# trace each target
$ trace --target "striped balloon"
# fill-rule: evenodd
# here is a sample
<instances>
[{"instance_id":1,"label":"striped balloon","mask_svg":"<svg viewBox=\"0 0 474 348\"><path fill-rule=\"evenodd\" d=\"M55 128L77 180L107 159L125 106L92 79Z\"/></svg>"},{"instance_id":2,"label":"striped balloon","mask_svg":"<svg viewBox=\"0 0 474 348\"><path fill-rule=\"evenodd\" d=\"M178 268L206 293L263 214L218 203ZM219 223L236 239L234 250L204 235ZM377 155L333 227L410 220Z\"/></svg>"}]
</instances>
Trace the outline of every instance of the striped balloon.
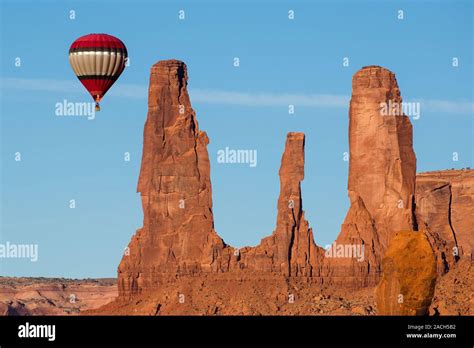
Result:
<instances>
[{"instance_id":1,"label":"striped balloon","mask_svg":"<svg viewBox=\"0 0 474 348\"><path fill-rule=\"evenodd\" d=\"M84 86L92 96L96 103L96 110L100 110L99 103L105 94L123 72L127 58L127 49L121 40L113 36L106 34L91 34L80 37L72 43L69 52L69 60L74 72Z\"/></svg>"}]
</instances>

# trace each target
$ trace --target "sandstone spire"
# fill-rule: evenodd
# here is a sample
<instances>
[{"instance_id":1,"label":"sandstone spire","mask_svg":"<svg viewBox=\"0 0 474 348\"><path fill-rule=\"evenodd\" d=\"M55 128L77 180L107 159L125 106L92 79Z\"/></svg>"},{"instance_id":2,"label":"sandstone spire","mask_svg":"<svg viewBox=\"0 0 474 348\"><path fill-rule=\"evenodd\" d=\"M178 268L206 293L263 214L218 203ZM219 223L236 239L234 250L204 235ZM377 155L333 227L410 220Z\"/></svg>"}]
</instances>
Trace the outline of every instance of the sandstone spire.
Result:
<instances>
[{"instance_id":1,"label":"sandstone spire","mask_svg":"<svg viewBox=\"0 0 474 348\"><path fill-rule=\"evenodd\" d=\"M416 165L416 158L413 150L412 127L409 118L400 111L402 99L395 75L387 69L376 66L369 66L361 69L354 75L352 83L353 92L350 104L349 121L349 136L350 156L348 189L351 202L355 201L360 197L375 223L381 244L384 250L389 241L397 231L416 229L416 222L414 218L414 204Z\"/></svg>"},{"instance_id":2,"label":"sandstone spire","mask_svg":"<svg viewBox=\"0 0 474 348\"><path fill-rule=\"evenodd\" d=\"M305 160L304 153L305 138L304 133L288 133L279 171L280 181L280 193L277 208L277 221L276 228L272 235L263 239L259 246L243 250L242 263L253 269L275 272L289 276L316 276L318 271L317 266L322 257L322 249L315 245L312 230L304 216L302 205L301 182L304 178L304 164Z\"/></svg>"},{"instance_id":3,"label":"sandstone spire","mask_svg":"<svg viewBox=\"0 0 474 348\"><path fill-rule=\"evenodd\" d=\"M203 271L221 270L220 257L225 245L215 232L213 218L209 160L207 150L208 138L205 132L200 131L187 91L187 71L185 63L175 60L159 61L152 67L149 88L149 109L144 131L144 142L141 169L137 190L141 195L144 217L143 226L132 239L119 267L119 289L121 295L133 293L153 287L162 273L175 274L190 274Z\"/></svg>"},{"instance_id":4,"label":"sandstone spire","mask_svg":"<svg viewBox=\"0 0 474 348\"><path fill-rule=\"evenodd\" d=\"M399 231L416 229L416 222L414 216L414 205L416 162L412 141L412 126L407 116L400 113L402 100L395 76L391 71L377 66L369 66L361 69L353 77L352 85L353 89L349 114L349 137L350 155L348 189L351 206L330 254L325 260L324 275L330 278L331 283L355 288L377 284L380 274L381 258L392 236ZM354 251L363 250L364 256L354 255ZM337 247L344 250L338 256Z\"/></svg>"}]
</instances>

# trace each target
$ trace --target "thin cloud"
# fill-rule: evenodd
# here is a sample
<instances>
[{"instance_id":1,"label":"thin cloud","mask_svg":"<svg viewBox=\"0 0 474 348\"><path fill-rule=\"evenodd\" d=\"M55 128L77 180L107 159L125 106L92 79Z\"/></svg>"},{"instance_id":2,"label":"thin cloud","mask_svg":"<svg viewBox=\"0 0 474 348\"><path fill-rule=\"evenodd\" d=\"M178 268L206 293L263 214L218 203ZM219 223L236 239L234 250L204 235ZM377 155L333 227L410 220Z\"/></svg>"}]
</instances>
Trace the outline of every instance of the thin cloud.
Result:
<instances>
[{"instance_id":1,"label":"thin cloud","mask_svg":"<svg viewBox=\"0 0 474 348\"><path fill-rule=\"evenodd\" d=\"M35 79L11 78L3 78L2 77L0 87L6 91L11 90L33 91L44 92L62 92L74 94L84 94L81 83L77 80L69 80ZM122 84L118 86L114 86L106 95L111 96L139 99L145 99L148 95L147 87L142 85Z\"/></svg>"},{"instance_id":2,"label":"thin cloud","mask_svg":"<svg viewBox=\"0 0 474 348\"><path fill-rule=\"evenodd\" d=\"M310 107L347 107L349 100L349 96L339 95L315 94L295 94L259 93L254 93L234 92L214 90L198 90L189 91L193 101L205 103L250 106L286 106L290 105Z\"/></svg>"},{"instance_id":3,"label":"thin cloud","mask_svg":"<svg viewBox=\"0 0 474 348\"><path fill-rule=\"evenodd\" d=\"M338 108L347 108L351 97L344 95L322 94L302 94L258 92L260 93L227 91L207 89L190 89L191 98L193 102L210 104L247 106L251 107L272 106L286 106L291 105L307 107ZM73 94L83 93L79 81L72 81L45 79L1 78L1 88L6 91L11 90L46 92L65 92ZM412 99L411 102L419 102L421 106L421 111L437 112L461 114L474 114L474 103L470 101L437 100L429 99ZM109 90L107 96L135 99L146 99L148 95L148 87L143 85L122 83Z\"/></svg>"},{"instance_id":4,"label":"thin cloud","mask_svg":"<svg viewBox=\"0 0 474 348\"><path fill-rule=\"evenodd\" d=\"M33 91L54 92L75 92L75 89L77 89L77 84L72 81L53 80L43 79L34 79L12 78L2 78L0 85L2 89L2 93L4 93L3 88L5 91L14 90Z\"/></svg>"},{"instance_id":5,"label":"thin cloud","mask_svg":"<svg viewBox=\"0 0 474 348\"><path fill-rule=\"evenodd\" d=\"M453 113L460 114L474 114L474 102L458 101L436 100L427 100L421 99L419 100L421 107L421 113L425 110L435 112Z\"/></svg>"}]
</instances>

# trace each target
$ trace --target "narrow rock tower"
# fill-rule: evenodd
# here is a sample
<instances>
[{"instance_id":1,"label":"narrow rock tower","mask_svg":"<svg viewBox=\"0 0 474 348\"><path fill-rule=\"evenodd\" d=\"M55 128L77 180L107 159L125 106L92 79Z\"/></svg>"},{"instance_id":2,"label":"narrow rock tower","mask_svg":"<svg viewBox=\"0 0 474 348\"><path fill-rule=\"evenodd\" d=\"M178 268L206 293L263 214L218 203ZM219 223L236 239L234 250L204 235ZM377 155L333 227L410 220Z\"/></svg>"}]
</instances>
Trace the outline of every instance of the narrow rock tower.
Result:
<instances>
[{"instance_id":1,"label":"narrow rock tower","mask_svg":"<svg viewBox=\"0 0 474 348\"><path fill-rule=\"evenodd\" d=\"M138 191L141 195L144 218L143 226L133 237L119 266L119 294L124 297L156 286L161 277L167 274L178 275L192 274L204 271L218 271L223 267L227 267L228 263L221 264L222 252L226 246L214 230L210 176L210 165L207 150L208 138L205 132L200 131L187 91L187 68L183 62L175 60L167 60L156 63L151 69L149 89L149 109L144 131L144 143Z\"/></svg>"},{"instance_id":2,"label":"narrow rock tower","mask_svg":"<svg viewBox=\"0 0 474 348\"><path fill-rule=\"evenodd\" d=\"M414 216L414 204L416 169L416 159L413 147L413 139L412 126L408 117L402 113L402 100L395 75L387 69L379 66L369 66L361 69L353 76L349 118L349 136L350 156L348 189L351 202L357 201L360 197L375 222L382 248L385 249L396 232L416 229L416 222Z\"/></svg>"},{"instance_id":3,"label":"narrow rock tower","mask_svg":"<svg viewBox=\"0 0 474 348\"><path fill-rule=\"evenodd\" d=\"M350 153L348 191L351 205L332 250L342 249L346 251L363 249L363 257L334 253L325 259L324 273L331 283L351 288L356 288L376 285L380 277L382 256L393 236L400 231L417 229L414 211L414 204L416 169L416 159L413 149L413 141L412 126L409 119L402 111L402 100L395 75L387 69L377 66L369 66L363 68L354 74L352 82L352 95L349 114L349 141Z\"/></svg>"}]
</instances>

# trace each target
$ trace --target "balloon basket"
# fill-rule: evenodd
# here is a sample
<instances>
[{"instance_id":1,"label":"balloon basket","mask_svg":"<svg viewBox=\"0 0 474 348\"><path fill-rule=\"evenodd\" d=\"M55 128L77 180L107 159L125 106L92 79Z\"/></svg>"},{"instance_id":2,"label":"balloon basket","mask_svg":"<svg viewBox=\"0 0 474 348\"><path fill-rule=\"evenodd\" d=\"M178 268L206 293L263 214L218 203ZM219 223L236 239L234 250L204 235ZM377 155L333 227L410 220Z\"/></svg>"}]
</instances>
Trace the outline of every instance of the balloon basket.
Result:
<instances>
[{"instance_id":1,"label":"balloon basket","mask_svg":"<svg viewBox=\"0 0 474 348\"><path fill-rule=\"evenodd\" d=\"M99 103L96 103L95 106L95 110L96 112L100 111L100 107Z\"/></svg>"}]
</instances>

